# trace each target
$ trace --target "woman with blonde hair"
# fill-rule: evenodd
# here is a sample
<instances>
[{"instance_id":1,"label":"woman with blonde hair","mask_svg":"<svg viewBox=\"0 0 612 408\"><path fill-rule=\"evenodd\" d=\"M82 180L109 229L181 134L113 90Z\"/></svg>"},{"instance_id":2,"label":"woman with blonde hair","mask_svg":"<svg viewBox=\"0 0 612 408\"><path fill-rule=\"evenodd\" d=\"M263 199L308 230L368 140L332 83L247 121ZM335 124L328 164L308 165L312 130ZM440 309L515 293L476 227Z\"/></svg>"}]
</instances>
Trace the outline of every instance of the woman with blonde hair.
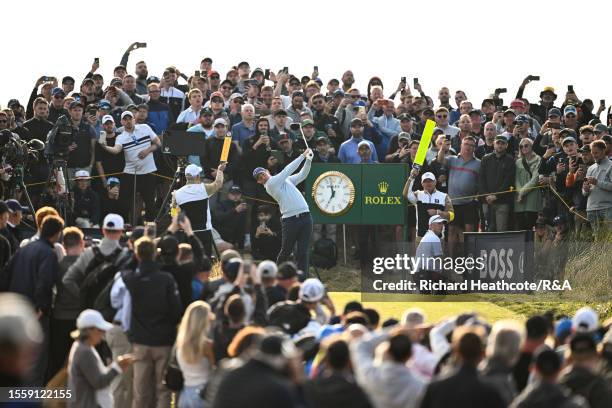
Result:
<instances>
[{"instance_id":1,"label":"woman with blonde hair","mask_svg":"<svg viewBox=\"0 0 612 408\"><path fill-rule=\"evenodd\" d=\"M180 395L178 408L201 408L205 406L205 402L200 396L200 392L209 381L214 364L213 349L213 344L209 337L212 315L211 307L205 301L197 301L190 304L186 310L179 327L176 344L176 357L184 379L184 387Z\"/></svg>"}]
</instances>

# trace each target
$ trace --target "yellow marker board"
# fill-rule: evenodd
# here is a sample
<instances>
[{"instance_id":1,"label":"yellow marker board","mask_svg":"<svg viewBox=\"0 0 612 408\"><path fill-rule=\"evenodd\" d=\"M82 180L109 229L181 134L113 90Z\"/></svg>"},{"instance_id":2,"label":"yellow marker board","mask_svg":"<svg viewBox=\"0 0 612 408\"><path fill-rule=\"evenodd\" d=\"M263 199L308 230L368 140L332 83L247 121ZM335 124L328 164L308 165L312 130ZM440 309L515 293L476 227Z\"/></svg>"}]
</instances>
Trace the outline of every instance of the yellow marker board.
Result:
<instances>
[{"instance_id":1,"label":"yellow marker board","mask_svg":"<svg viewBox=\"0 0 612 408\"><path fill-rule=\"evenodd\" d=\"M222 149L220 161L223 162L227 162L228 157L230 148L232 141L232 137L230 136L226 136L224 140L223 148Z\"/></svg>"},{"instance_id":2,"label":"yellow marker board","mask_svg":"<svg viewBox=\"0 0 612 408\"><path fill-rule=\"evenodd\" d=\"M425 160L426 154L429 148L435 126L436 125L434 121L427 119L420 141L414 162L415 167L418 167L422 166Z\"/></svg>"}]
</instances>

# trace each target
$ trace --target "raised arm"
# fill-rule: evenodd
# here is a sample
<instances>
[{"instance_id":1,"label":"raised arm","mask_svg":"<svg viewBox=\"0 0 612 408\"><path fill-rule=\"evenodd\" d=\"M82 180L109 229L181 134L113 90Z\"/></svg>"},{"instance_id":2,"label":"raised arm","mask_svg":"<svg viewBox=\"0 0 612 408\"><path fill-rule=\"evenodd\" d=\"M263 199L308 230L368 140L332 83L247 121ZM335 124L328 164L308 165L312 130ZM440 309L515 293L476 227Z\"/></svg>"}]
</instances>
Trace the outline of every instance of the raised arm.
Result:
<instances>
[{"instance_id":1,"label":"raised arm","mask_svg":"<svg viewBox=\"0 0 612 408\"><path fill-rule=\"evenodd\" d=\"M311 169L312 159L311 157L307 157L305 162L304 165L299 173L291 176L289 177L289 181L295 185L297 185L304 181L309 173L310 169Z\"/></svg>"},{"instance_id":2,"label":"raised arm","mask_svg":"<svg viewBox=\"0 0 612 408\"><path fill-rule=\"evenodd\" d=\"M205 184L205 188L208 195L210 196L214 194L222 188L224 180L224 175L223 173L226 167L226 163L221 163L218 167L215 180L211 183Z\"/></svg>"},{"instance_id":3,"label":"raised arm","mask_svg":"<svg viewBox=\"0 0 612 408\"><path fill-rule=\"evenodd\" d=\"M287 165L280 173L276 175L271 177L268 181L268 183L277 183L281 182L285 180L295 172L304 159L306 157L302 154L297 158Z\"/></svg>"}]
</instances>

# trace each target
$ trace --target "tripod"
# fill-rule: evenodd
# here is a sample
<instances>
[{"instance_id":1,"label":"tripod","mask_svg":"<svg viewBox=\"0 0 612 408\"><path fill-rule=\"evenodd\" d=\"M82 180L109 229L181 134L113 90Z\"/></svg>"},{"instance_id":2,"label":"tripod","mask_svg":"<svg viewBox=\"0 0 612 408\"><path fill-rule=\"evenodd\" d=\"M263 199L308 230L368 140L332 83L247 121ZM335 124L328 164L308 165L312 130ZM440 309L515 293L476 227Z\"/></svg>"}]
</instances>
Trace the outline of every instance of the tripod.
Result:
<instances>
[{"instance_id":1,"label":"tripod","mask_svg":"<svg viewBox=\"0 0 612 408\"><path fill-rule=\"evenodd\" d=\"M177 162L177 167L173 179L169 188L161 205L158 213L155 219L156 224L169 212L169 208L172 197L172 192L176 189L185 184L184 170L187 164L187 158L183 156L179 156Z\"/></svg>"},{"instance_id":2,"label":"tripod","mask_svg":"<svg viewBox=\"0 0 612 408\"><path fill-rule=\"evenodd\" d=\"M49 191L52 181L52 176L55 176L55 185L54 189L57 195L56 208L59 214L64 220L68 220L68 216L72 214L72 200L70 195L68 178L67 173L67 161L63 154L59 154L58 157L53 159L52 166L45 184L44 191Z\"/></svg>"},{"instance_id":3,"label":"tripod","mask_svg":"<svg viewBox=\"0 0 612 408\"><path fill-rule=\"evenodd\" d=\"M13 171L13 178L9 192L9 197L16 197L16 191L22 192L26 199L26 203L32 215L35 213L33 205L30 196L24 183L24 168L22 164L18 164Z\"/></svg>"}]
</instances>

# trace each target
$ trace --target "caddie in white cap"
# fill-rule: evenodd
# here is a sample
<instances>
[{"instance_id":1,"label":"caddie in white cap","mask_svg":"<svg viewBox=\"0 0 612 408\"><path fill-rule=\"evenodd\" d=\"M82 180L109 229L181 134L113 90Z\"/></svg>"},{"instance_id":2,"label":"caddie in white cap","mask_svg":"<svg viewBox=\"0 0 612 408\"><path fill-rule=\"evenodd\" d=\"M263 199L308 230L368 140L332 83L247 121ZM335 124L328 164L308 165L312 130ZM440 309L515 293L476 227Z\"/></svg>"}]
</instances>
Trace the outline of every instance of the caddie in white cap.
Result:
<instances>
[{"instance_id":1,"label":"caddie in white cap","mask_svg":"<svg viewBox=\"0 0 612 408\"><path fill-rule=\"evenodd\" d=\"M193 231L202 243L205 253L210 257L212 254L212 247L213 243L211 216L209 198L220 190L223 185L226 163L222 162L218 167L216 173L215 181L211 183L203 183L201 177L204 169L194 164L189 164L185 169L186 184L182 187L173 193L175 202L189 219Z\"/></svg>"},{"instance_id":2,"label":"caddie in white cap","mask_svg":"<svg viewBox=\"0 0 612 408\"><path fill-rule=\"evenodd\" d=\"M436 178L434 174L430 172L425 172L420 178L420 184L422 184L423 190L413 191L415 182L419 173L418 169L413 169L404 187L403 194L408 200L412 204L416 205L416 238L415 242L418 244L429 228L428 220L434 215L438 215L451 222L454 218L454 212L452 203L450 198L447 194L436 189ZM414 235L414 230L410 232Z\"/></svg>"}]
</instances>

